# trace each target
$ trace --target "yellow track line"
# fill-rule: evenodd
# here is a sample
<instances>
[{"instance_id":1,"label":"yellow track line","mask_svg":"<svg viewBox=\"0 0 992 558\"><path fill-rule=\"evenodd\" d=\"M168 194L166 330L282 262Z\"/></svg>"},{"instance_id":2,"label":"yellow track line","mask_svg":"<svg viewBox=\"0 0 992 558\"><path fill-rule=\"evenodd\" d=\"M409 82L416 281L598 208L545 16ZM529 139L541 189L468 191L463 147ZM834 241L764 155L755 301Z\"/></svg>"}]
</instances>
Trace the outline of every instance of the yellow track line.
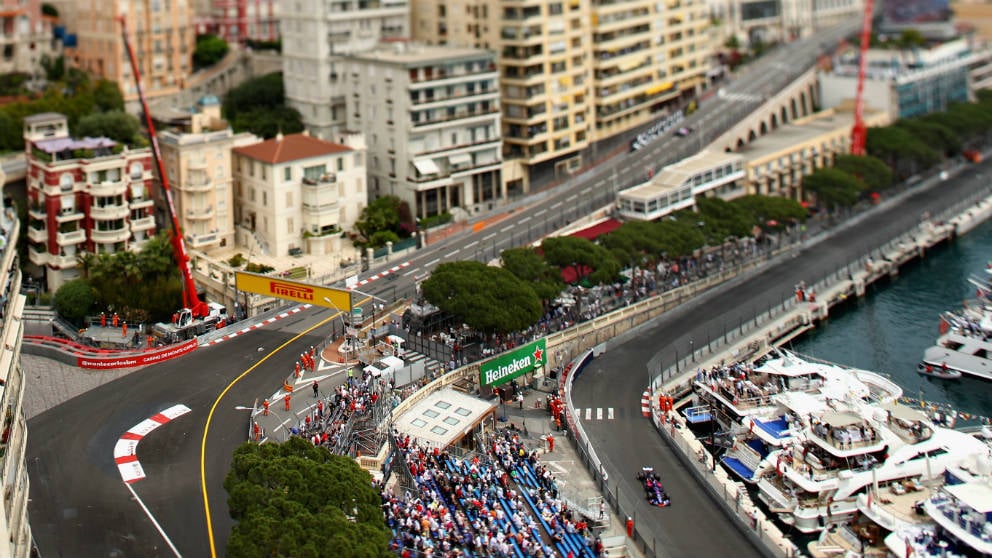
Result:
<instances>
[{"instance_id":1,"label":"yellow track line","mask_svg":"<svg viewBox=\"0 0 992 558\"><path fill-rule=\"evenodd\" d=\"M213 415L219 403L231 388L243 378L274 355L303 336L338 317L340 311L307 329L287 341L265 356L256 363L247 369L227 385L214 402L208 414L201 444L200 471L201 485L211 557L217 558L209 503L205 478L205 451L209 429Z\"/></svg>"}]
</instances>

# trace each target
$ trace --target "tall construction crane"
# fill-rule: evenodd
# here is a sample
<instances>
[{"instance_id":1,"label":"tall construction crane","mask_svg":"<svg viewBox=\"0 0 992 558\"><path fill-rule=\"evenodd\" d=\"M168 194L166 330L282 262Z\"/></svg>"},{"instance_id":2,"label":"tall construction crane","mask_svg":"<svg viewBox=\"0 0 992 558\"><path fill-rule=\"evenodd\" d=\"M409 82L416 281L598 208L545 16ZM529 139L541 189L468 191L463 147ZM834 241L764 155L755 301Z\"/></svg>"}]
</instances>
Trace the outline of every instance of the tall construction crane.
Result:
<instances>
[{"instance_id":1,"label":"tall construction crane","mask_svg":"<svg viewBox=\"0 0 992 558\"><path fill-rule=\"evenodd\" d=\"M172 224L172 230L171 241L173 246L174 254L183 277L183 306L191 312L193 318L205 317L210 311L208 305L199 299L189 263L190 259L186 251L183 237L167 175L164 169L155 129L142 87L140 71L136 55L128 35L125 16L117 16L121 26L123 43L127 51L146 125L148 130L152 154L167 202Z\"/></svg>"},{"instance_id":2,"label":"tall construction crane","mask_svg":"<svg viewBox=\"0 0 992 558\"><path fill-rule=\"evenodd\" d=\"M866 154L865 150L867 131L863 118L864 114L864 84L866 76L868 53L872 29L873 9L873 0L864 0L864 9L861 36L861 40L858 73L857 89L855 102L854 123L852 132L851 155L862 156Z\"/></svg>"}]
</instances>

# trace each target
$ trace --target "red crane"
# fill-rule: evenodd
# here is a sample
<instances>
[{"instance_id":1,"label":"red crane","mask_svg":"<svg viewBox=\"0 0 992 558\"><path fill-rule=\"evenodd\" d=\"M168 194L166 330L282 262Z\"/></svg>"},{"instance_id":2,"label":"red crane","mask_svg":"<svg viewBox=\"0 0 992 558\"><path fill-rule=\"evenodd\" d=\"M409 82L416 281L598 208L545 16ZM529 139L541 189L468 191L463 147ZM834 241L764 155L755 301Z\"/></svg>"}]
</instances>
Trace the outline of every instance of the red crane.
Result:
<instances>
[{"instance_id":1,"label":"red crane","mask_svg":"<svg viewBox=\"0 0 992 558\"><path fill-rule=\"evenodd\" d=\"M176 259L183 277L183 305L191 311L193 317L202 317L208 313L208 308L205 302L199 299L189 262L190 260L186 251L180 224L177 216L171 191L166 173L164 169L155 129L142 87L140 71L135 52L128 37L125 16L117 16L121 26L123 42L127 51L150 140L152 154L168 204L168 208L172 222L172 232L171 239Z\"/></svg>"},{"instance_id":2,"label":"red crane","mask_svg":"<svg viewBox=\"0 0 992 558\"><path fill-rule=\"evenodd\" d=\"M855 103L854 122L852 132L851 155L865 156L865 150L867 130L863 120L864 106L864 84L866 75L868 52L871 36L873 12L873 0L865 0L862 26L858 73L857 90Z\"/></svg>"}]
</instances>

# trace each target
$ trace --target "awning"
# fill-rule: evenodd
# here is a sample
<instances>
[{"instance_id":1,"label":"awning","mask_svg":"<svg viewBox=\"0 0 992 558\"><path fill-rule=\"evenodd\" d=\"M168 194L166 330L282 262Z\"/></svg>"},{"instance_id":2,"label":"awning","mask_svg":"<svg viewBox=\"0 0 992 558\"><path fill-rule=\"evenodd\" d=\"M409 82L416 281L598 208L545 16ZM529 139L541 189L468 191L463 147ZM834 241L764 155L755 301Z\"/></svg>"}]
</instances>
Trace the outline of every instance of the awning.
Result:
<instances>
[{"instance_id":1,"label":"awning","mask_svg":"<svg viewBox=\"0 0 992 558\"><path fill-rule=\"evenodd\" d=\"M420 160L415 160L414 165L418 172L424 175L437 174L441 171L436 163L431 159L422 159Z\"/></svg>"},{"instance_id":2,"label":"awning","mask_svg":"<svg viewBox=\"0 0 992 558\"><path fill-rule=\"evenodd\" d=\"M471 155L467 153L462 153L458 154L453 154L448 157L449 164L453 166L466 166L471 165L472 161Z\"/></svg>"},{"instance_id":3,"label":"awning","mask_svg":"<svg viewBox=\"0 0 992 558\"><path fill-rule=\"evenodd\" d=\"M646 95L652 95L672 89L674 86L673 82L668 81L652 87L646 90Z\"/></svg>"}]
</instances>

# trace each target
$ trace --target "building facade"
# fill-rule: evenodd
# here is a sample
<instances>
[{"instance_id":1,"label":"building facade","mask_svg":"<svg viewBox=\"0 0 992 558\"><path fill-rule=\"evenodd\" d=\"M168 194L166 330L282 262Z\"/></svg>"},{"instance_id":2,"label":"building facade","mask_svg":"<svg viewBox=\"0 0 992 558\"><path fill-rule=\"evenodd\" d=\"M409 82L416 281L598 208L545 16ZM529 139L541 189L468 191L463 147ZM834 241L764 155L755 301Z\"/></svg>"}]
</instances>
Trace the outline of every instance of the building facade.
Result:
<instances>
[{"instance_id":1,"label":"building facade","mask_svg":"<svg viewBox=\"0 0 992 558\"><path fill-rule=\"evenodd\" d=\"M17 73L35 74L39 71L41 58L46 55L51 55L55 50L52 25L49 19L41 15L41 0L0 0L0 74Z\"/></svg>"},{"instance_id":2,"label":"building facade","mask_svg":"<svg viewBox=\"0 0 992 558\"><path fill-rule=\"evenodd\" d=\"M836 155L849 154L851 146L851 132L855 120L849 106L846 110L828 109L819 113L781 125L777 129L746 144L737 152L745 158L747 194L783 196L799 201L807 201L802 186L803 177L820 168L833 166ZM887 112L866 109L864 119L866 127L881 127L892 123Z\"/></svg>"},{"instance_id":3,"label":"building facade","mask_svg":"<svg viewBox=\"0 0 992 558\"><path fill-rule=\"evenodd\" d=\"M740 45L750 47L760 43L787 42L812 35L816 30L858 17L863 13L864 0L707 0L713 21L718 22L716 30L723 45L733 36Z\"/></svg>"},{"instance_id":4,"label":"building facade","mask_svg":"<svg viewBox=\"0 0 992 558\"><path fill-rule=\"evenodd\" d=\"M0 439L0 459L4 496L0 519L0 532L3 542L0 546L0 554L16 558L26 558L32 554L32 538L27 511L29 496L29 479L25 459L27 428L22 406L25 383L25 375L20 360L23 332L22 315L26 297L20 293L22 275L17 260L17 242L20 228L16 212L5 200L0 219L0 237L5 241L0 251L0 329L4 350L0 351L0 405L4 410L2 435Z\"/></svg>"},{"instance_id":5,"label":"building facade","mask_svg":"<svg viewBox=\"0 0 992 558\"><path fill-rule=\"evenodd\" d=\"M284 136L233 149L235 188L235 215L238 223L258 237L259 252L277 256L316 254L348 259L353 258L351 243L342 233L352 229L367 201L365 150L363 139L356 136L345 139L347 144L322 140L304 133ZM251 239L245 239L244 245L251 245Z\"/></svg>"},{"instance_id":6,"label":"building facade","mask_svg":"<svg viewBox=\"0 0 992 558\"><path fill-rule=\"evenodd\" d=\"M148 148L131 150L107 138L74 139L69 134L66 117L56 113L43 113L24 118L24 133L27 167L28 233L28 254L31 262L44 268L48 289L53 292L65 282L79 275L77 257L85 253L113 253L133 249L155 234L156 227L151 189L153 185L151 152Z\"/></svg>"},{"instance_id":7,"label":"building facade","mask_svg":"<svg viewBox=\"0 0 992 558\"><path fill-rule=\"evenodd\" d=\"M187 248L206 252L235 245L234 194L232 157L231 150L235 147L257 143L260 139L249 133L234 133L220 114L220 101L210 94L197 102L197 111L189 115L188 123L174 129L161 131L158 136L162 159L172 192L175 208L186 243Z\"/></svg>"},{"instance_id":8,"label":"building facade","mask_svg":"<svg viewBox=\"0 0 992 558\"><path fill-rule=\"evenodd\" d=\"M695 207L697 197L718 197L727 201L745 195L744 178L744 158L739 154L703 151L677 163L667 166L643 184L624 190L618 194L618 213L625 219L653 221L676 211Z\"/></svg>"},{"instance_id":9,"label":"building facade","mask_svg":"<svg viewBox=\"0 0 992 558\"><path fill-rule=\"evenodd\" d=\"M309 130L319 137L329 137L344 130L346 103L341 91L342 56L371 50L382 40L409 38L409 11L407 0L297 0L282 3L279 17L286 102L299 111Z\"/></svg>"},{"instance_id":10,"label":"building facade","mask_svg":"<svg viewBox=\"0 0 992 558\"><path fill-rule=\"evenodd\" d=\"M471 213L481 210L484 205L505 199L506 193L500 177L501 149L498 77L494 53L480 49L429 46L395 42L367 52L350 56L345 63L342 87L347 99L347 129L364 131L368 144L368 177L371 196L395 195L406 201L417 218L424 218L462 208Z\"/></svg>"},{"instance_id":11,"label":"building facade","mask_svg":"<svg viewBox=\"0 0 992 558\"><path fill-rule=\"evenodd\" d=\"M277 0L213 0L210 11L211 15L208 26L209 32L213 33L231 43L243 43L247 40L258 41L276 41L279 37L279 23L278 12L280 4Z\"/></svg>"},{"instance_id":12,"label":"building facade","mask_svg":"<svg viewBox=\"0 0 992 558\"><path fill-rule=\"evenodd\" d=\"M191 4L185 1L171 0L94 0L85 2L59 2L59 9L67 13L62 17L71 33L77 36L78 46L66 50L66 58L79 68L95 76L115 81L120 86L129 107L136 107L137 93L134 76L122 39L119 16L125 17L130 39L139 65L145 94L149 99L175 93L184 87L188 76L193 72L192 61L196 35Z\"/></svg>"},{"instance_id":13,"label":"building facade","mask_svg":"<svg viewBox=\"0 0 992 558\"><path fill-rule=\"evenodd\" d=\"M590 145L659 118L696 95L705 82L712 51L712 41L706 30L709 25L709 9L703 0L634 1L580 0L559 1L529 0L438 3L428 0L412 0L412 32L416 41L491 49L497 52L501 91L504 180L512 194L530 190L530 183L542 174L571 172L588 163L579 154Z\"/></svg>"}]
</instances>

